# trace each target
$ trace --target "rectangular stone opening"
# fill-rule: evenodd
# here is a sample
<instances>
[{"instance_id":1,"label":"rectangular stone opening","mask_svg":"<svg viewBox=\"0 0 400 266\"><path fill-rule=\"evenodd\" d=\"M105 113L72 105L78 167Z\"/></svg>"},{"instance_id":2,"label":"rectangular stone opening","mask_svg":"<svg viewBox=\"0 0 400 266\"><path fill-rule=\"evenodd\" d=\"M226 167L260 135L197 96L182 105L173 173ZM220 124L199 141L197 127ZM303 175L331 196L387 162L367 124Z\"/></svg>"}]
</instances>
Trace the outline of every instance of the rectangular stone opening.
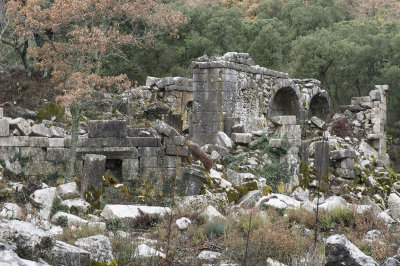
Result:
<instances>
[{"instance_id":1,"label":"rectangular stone opening","mask_svg":"<svg viewBox=\"0 0 400 266\"><path fill-rule=\"evenodd\" d=\"M122 160L120 159L106 159L106 164L105 169L106 173L108 173L112 176L116 178L118 180L122 180Z\"/></svg>"}]
</instances>

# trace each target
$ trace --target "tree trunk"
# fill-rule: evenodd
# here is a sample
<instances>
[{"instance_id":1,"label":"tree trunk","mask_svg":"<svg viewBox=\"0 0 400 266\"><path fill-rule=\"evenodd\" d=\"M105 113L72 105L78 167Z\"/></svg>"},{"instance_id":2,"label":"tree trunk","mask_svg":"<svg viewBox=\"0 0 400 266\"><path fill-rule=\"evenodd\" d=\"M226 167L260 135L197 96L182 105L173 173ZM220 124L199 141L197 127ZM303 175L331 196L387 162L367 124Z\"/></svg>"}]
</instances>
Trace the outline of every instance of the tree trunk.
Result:
<instances>
[{"instance_id":1,"label":"tree trunk","mask_svg":"<svg viewBox=\"0 0 400 266\"><path fill-rule=\"evenodd\" d=\"M80 118L82 114L82 111L78 103L73 102L75 103L72 103L70 109L72 118L71 119L71 140L70 155L67 167L67 170L65 178L67 182L71 182L73 177L75 173L76 153L77 148L78 144L79 128L79 124Z\"/></svg>"}]
</instances>

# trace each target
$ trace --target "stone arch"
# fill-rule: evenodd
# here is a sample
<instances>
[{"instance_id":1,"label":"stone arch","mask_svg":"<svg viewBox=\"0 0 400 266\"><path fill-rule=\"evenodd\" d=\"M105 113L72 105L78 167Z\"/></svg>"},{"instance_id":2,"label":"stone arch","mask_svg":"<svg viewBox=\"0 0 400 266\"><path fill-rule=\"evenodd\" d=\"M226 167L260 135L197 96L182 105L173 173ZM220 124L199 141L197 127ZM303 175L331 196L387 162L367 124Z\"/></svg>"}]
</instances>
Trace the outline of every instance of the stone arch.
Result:
<instances>
[{"instance_id":1,"label":"stone arch","mask_svg":"<svg viewBox=\"0 0 400 266\"><path fill-rule=\"evenodd\" d=\"M290 86L286 86L288 87L283 87L278 90L273 97L269 107L269 117L295 115L299 122L302 118L302 112L299 101L299 94L297 90Z\"/></svg>"},{"instance_id":2,"label":"stone arch","mask_svg":"<svg viewBox=\"0 0 400 266\"><path fill-rule=\"evenodd\" d=\"M323 120L326 120L329 116L329 112L330 106L329 97L323 93L316 93L311 99L309 107L309 119L314 116L315 116Z\"/></svg>"}]
</instances>

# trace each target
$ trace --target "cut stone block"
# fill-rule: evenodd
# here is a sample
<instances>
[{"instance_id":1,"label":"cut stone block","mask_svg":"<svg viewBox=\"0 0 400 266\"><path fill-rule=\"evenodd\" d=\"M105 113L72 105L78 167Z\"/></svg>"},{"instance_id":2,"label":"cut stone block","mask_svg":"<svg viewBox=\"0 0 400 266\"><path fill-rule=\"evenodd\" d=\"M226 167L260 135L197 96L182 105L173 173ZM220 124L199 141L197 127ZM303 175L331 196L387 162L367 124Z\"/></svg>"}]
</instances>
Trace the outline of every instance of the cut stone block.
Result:
<instances>
[{"instance_id":1,"label":"cut stone block","mask_svg":"<svg viewBox=\"0 0 400 266\"><path fill-rule=\"evenodd\" d=\"M108 237L107 237L103 235L95 235L97 236L92 236L78 239L74 244L77 246L90 252L90 258L101 263L107 263L107 264L111 263L114 259L111 242Z\"/></svg>"},{"instance_id":2,"label":"cut stone block","mask_svg":"<svg viewBox=\"0 0 400 266\"><path fill-rule=\"evenodd\" d=\"M314 115L311 119L311 122L318 127L318 128L323 129L324 125L325 127L325 122L317 117L315 116Z\"/></svg>"},{"instance_id":3,"label":"cut stone block","mask_svg":"<svg viewBox=\"0 0 400 266\"><path fill-rule=\"evenodd\" d=\"M132 180L137 176L139 165L139 160L135 159L123 159L122 162L122 176L123 180Z\"/></svg>"},{"instance_id":4,"label":"cut stone block","mask_svg":"<svg viewBox=\"0 0 400 266\"><path fill-rule=\"evenodd\" d=\"M160 133L165 135L169 137L174 136L176 136L180 134L172 127L164 122L160 120L158 120L154 123L153 127Z\"/></svg>"},{"instance_id":5,"label":"cut stone block","mask_svg":"<svg viewBox=\"0 0 400 266\"><path fill-rule=\"evenodd\" d=\"M50 138L48 139L49 145L49 147L62 147L60 148L64 147L65 139L63 138Z\"/></svg>"},{"instance_id":6,"label":"cut stone block","mask_svg":"<svg viewBox=\"0 0 400 266\"><path fill-rule=\"evenodd\" d=\"M70 199L74 198L79 197L79 194L77 186L75 182L71 182L69 183L63 184L58 187L58 195L59 195L61 199L65 200L66 199Z\"/></svg>"},{"instance_id":7,"label":"cut stone block","mask_svg":"<svg viewBox=\"0 0 400 266\"><path fill-rule=\"evenodd\" d=\"M243 144L249 144L251 142L252 134L250 133L232 133L231 136L232 140L236 143Z\"/></svg>"},{"instance_id":8,"label":"cut stone block","mask_svg":"<svg viewBox=\"0 0 400 266\"><path fill-rule=\"evenodd\" d=\"M7 137L0 137L0 146L7 147L28 147L29 145L29 137L27 136L11 136Z\"/></svg>"},{"instance_id":9,"label":"cut stone block","mask_svg":"<svg viewBox=\"0 0 400 266\"><path fill-rule=\"evenodd\" d=\"M157 157L142 157L138 160L140 160L140 167L145 168L155 168L159 166L159 158Z\"/></svg>"},{"instance_id":10,"label":"cut stone block","mask_svg":"<svg viewBox=\"0 0 400 266\"><path fill-rule=\"evenodd\" d=\"M333 160L339 160L347 158L355 158L356 156L356 154L354 150L346 149L338 149L340 150L331 151L330 154L330 158Z\"/></svg>"},{"instance_id":11,"label":"cut stone block","mask_svg":"<svg viewBox=\"0 0 400 266\"><path fill-rule=\"evenodd\" d=\"M92 120L88 122L88 134L89 138L115 137L116 138L124 138L127 136L127 132L126 121L124 120Z\"/></svg>"},{"instance_id":12,"label":"cut stone block","mask_svg":"<svg viewBox=\"0 0 400 266\"><path fill-rule=\"evenodd\" d=\"M83 172L82 175L81 193L83 193L87 190L89 185L93 186L95 190L101 190L102 188L102 176L104 175L105 169L106 160L106 156L100 155L90 154L86 154L84 158Z\"/></svg>"},{"instance_id":13,"label":"cut stone block","mask_svg":"<svg viewBox=\"0 0 400 266\"><path fill-rule=\"evenodd\" d=\"M185 146L167 145L166 150L166 154L169 155L174 155L185 156L183 157L188 156L189 152L188 148L189 147Z\"/></svg>"},{"instance_id":14,"label":"cut stone block","mask_svg":"<svg viewBox=\"0 0 400 266\"><path fill-rule=\"evenodd\" d=\"M39 215L41 219L48 220L50 217L51 210L53 206L53 203L57 194L57 190L55 187L52 187L48 188L37 190L30 196L31 199L40 206L41 206L38 215Z\"/></svg>"},{"instance_id":15,"label":"cut stone block","mask_svg":"<svg viewBox=\"0 0 400 266\"><path fill-rule=\"evenodd\" d=\"M50 137L51 136L50 131L49 127L48 129L44 124L36 124L32 126L32 131L31 135L34 136L46 137Z\"/></svg>"},{"instance_id":16,"label":"cut stone block","mask_svg":"<svg viewBox=\"0 0 400 266\"><path fill-rule=\"evenodd\" d=\"M158 215L162 217L167 214L171 213L171 209L167 207L150 206L130 205L106 205L102 211L101 216L107 221L119 221L121 225L128 226L132 225L133 223L140 215L139 209L146 214L151 215Z\"/></svg>"},{"instance_id":17,"label":"cut stone block","mask_svg":"<svg viewBox=\"0 0 400 266\"><path fill-rule=\"evenodd\" d=\"M5 137L9 136L10 132L9 131L9 121L7 119L1 118L0 119L0 137Z\"/></svg>"},{"instance_id":18,"label":"cut stone block","mask_svg":"<svg viewBox=\"0 0 400 266\"><path fill-rule=\"evenodd\" d=\"M29 137L29 146L32 147L41 147L39 148L45 147L49 147L49 139L46 137Z\"/></svg>"},{"instance_id":19,"label":"cut stone block","mask_svg":"<svg viewBox=\"0 0 400 266\"><path fill-rule=\"evenodd\" d=\"M223 148L230 149L231 149L233 145L232 141L224 132L220 131L215 135L214 141L215 145L216 145Z\"/></svg>"},{"instance_id":20,"label":"cut stone block","mask_svg":"<svg viewBox=\"0 0 400 266\"><path fill-rule=\"evenodd\" d=\"M54 126L52 126L51 125L50 130L51 137L62 138L66 136L65 130L63 128Z\"/></svg>"},{"instance_id":21,"label":"cut stone block","mask_svg":"<svg viewBox=\"0 0 400 266\"><path fill-rule=\"evenodd\" d=\"M202 187L203 183L206 182L206 177L204 171L205 171L204 167L199 166L195 165L192 165L192 166L184 171L183 178L185 184L184 193L189 196L194 195L199 195Z\"/></svg>"},{"instance_id":22,"label":"cut stone block","mask_svg":"<svg viewBox=\"0 0 400 266\"><path fill-rule=\"evenodd\" d=\"M90 252L84 249L57 240L50 254L50 261L52 261L52 265L56 266L71 265L90 265Z\"/></svg>"},{"instance_id":23,"label":"cut stone block","mask_svg":"<svg viewBox=\"0 0 400 266\"><path fill-rule=\"evenodd\" d=\"M18 129L19 132L24 136L28 136L32 133L32 129L28 122L25 119L21 118L17 118L13 119L9 122L11 130L12 129Z\"/></svg>"},{"instance_id":24,"label":"cut stone block","mask_svg":"<svg viewBox=\"0 0 400 266\"><path fill-rule=\"evenodd\" d=\"M69 156L70 150L65 148L48 148L47 150L47 154L46 159L49 161L59 163L63 162L67 162L69 160Z\"/></svg>"},{"instance_id":25,"label":"cut stone block","mask_svg":"<svg viewBox=\"0 0 400 266\"><path fill-rule=\"evenodd\" d=\"M296 116L274 116L276 117L271 117L270 119L274 124L279 125L295 125L296 123Z\"/></svg>"},{"instance_id":26,"label":"cut stone block","mask_svg":"<svg viewBox=\"0 0 400 266\"><path fill-rule=\"evenodd\" d=\"M160 156L164 155L164 151L163 151L162 147L139 147L138 150L138 156L141 157L153 157Z\"/></svg>"}]
</instances>

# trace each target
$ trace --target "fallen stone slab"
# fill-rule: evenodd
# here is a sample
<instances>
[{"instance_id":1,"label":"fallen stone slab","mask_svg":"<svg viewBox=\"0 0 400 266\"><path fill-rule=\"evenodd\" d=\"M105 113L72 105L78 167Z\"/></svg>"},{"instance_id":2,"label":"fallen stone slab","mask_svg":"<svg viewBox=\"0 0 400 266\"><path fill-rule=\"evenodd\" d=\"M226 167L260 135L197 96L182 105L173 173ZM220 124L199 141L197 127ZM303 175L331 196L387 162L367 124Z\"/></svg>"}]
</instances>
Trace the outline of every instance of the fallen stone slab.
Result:
<instances>
[{"instance_id":1,"label":"fallen stone slab","mask_svg":"<svg viewBox=\"0 0 400 266\"><path fill-rule=\"evenodd\" d=\"M233 141L234 142L240 144L249 144L251 142L252 134L250 133L233 133L232 132L231 137Z\"/></svg>"},{"instance_id":2,"label":"fallen stone slab","mask_svg":"<svg viewBox=\"0 0 400 266\"><path fill-rule=\"evenodd\" d=\"M125 138L127 135L127 130L126 121L124 120L90 120L88 123L88 134L89 138L115 137L116 138Z\"/></svg>"},{"instance_id":3,"label":"fallen stone slab","mask_svg":"<svg viewBox=\"0 0 400 266\"><path fill-rule=\"evenodd\" d=\"M37 214L41 219L48 220L50 217L51 210L53 206L53 204L57 194L57 190L55 187L51 187L49 188L48 188L37 190L33 193L30 197L34 202L40 206L41 206L38 213Z\"/></svg>"},{"instance_id":4,"label":"fallen stone slab","mask_svg":"<svg viewBox=\"0 0 400 266\"><path fill-rule=\"evenodd\" d=\"M34 124L31 129L32 129L32 131L31 135L34 136L45 137L49 137L51 136L50 129L48 128L43 124Z\"/></svg>"},{"instance_id":5,"label":"fallen stone slab","mask_svg":"<svg viewBox=\"0 0 400 266\"><path fill-rule=\"evenodd\" d=\"M279 125L295 125L296 123L296 116L274 116L276 117L271 117L270 119L274 124Z\"/></svg>"},{"instance_id":6,"label":"fallen stone slab","mask_svg":"<svg viewBox=\"0 0 400 266\"><path fill-rule=\"evenodd\" d=\"M118 221L121 225L126 226L131 226L140 215L140 211L146 214L153 216L158 216L162 217L167 214L171 213L171 209L167 207L150 206L132 205L111 205L106 205L100 215L107 221Z\"/></svg>"},{"instance_id":7,"label":"fallen stone slab","mask_svg":"<svg viewBox=\"0 0 400 266\"><path fill-rule=\"evenodd\" d=\"M156 257L160 257L165 258L166 256L165 254L145 244L139 244L135 250L134 255L135 253L135 257L142 258Z\"/></svg>"},{"instance_id":8,"label":"fallen stone slab","mask_svg":"<svg viewBox=\"0 0 400 266\"><path fill-rule=\"evenodd\" d=\"M0 265L5 266L42 266L49 265L43 263L37 262L30 260L23 259L18 256L18 254L11 250L1 250L0 253Z\"/></svg>"},{"instance_id":9,"label":"fallen stone slab","mask_svg":"<svg viewBox=\"0 0 400 266\"><path fill-rule=\"evenodd\" d=\"M219 131L216 135L214 139L214 142L216 146L227 149L231 149L233 147L233 143L231 139L225 133L221 131Z\"/></svg>"},{"instance_id":10,"label":"fallen stone slab","mask_svg":"<svg viewBox=\"0 0 400 266\"><path fill-rule=\"evenodd\" d=\"M346 265L363 266L374 266L379 265L372 257L368 256L361 251L343 235L333 235L328 238L325 246L326 266Z\"/></svg>"},{"instance_id":11,"label":"fallen stone slab","mask_svg":"<svg viewBox=\"0 0 400 266\"><path fill-rule=\"evenodd\" d=\"M96 261L104 263L111 263L111 262L114 258L112 251L112 246L109 238L103 235L98 235L94 236L83 238L78 239L74 244L78 247L79 247L90 252L90 258Z\"/></svg>"},{"instance_id":12,"label":"fallen stone slab","mask_svg":"<svg viewBox=\"0 0 400 266\"><path fill-rule=\"evenodd\" d=\"M23 215L22 210L17 204L13 203L4 203L2 208L0 212L0 218L11 219L16 219L21 220L23 219Z\"/></svg>"},{"instance_id":13,"label":"fallen stone slab","mask_svg":"<svg viewBox=\"0 0 400 266\"><path fill-rule=\"evenodd\" d=\"M27 222L15 220L8 220L2 219L0 222L0 239L5 239L7 240L16 246L16 253L22 258L32 260L36 260L42 257L46 254L53 248L54 244L51 234L43 230L36 227L32 224Z\"/></svg>"},{"instance_id":14,"label":"fallen stone slab","mask_svg":"<svg viewBox=\"0 0 400 266\"><path fill-rule=\"evenodd\" d=\"M180 197L176 198L176 204L177 208L185 210L191 210L196 211L200 208L203 208L204 206L208 206L210 205L214 207L220 212L224 213L225 212L228 205L228 198L225 192L221 193L212 193L201 195L190 196Z\"/></svg>"},{"instance_id":15,"label":"fallen stone slab","mask_svg":"<svg viewBox=\"0 0 400 266\"><path fill-rule=\"evenodd\" d=\"M272 193L272 194L263 197L259 199L255 206L258 206L263 205L279 209L288 209L286 208L293 209L299 209L301 205L301 202L294 199L288 196L281 194Z\"/></svg>"},{"instance_id":16,"label":"fallen stone slab","mask_svg":"<svg viewBox=\"0 0 400 266\"><path fill-rule=\"evenodd\" d=\"M10 128L12 129L16 129L24 136L28 136L32 133L32 129L28 122L25 119L21 118L16 118L9 121Z\"/></svg>"},{"instance_id":17,"label":"fallen stone slab","mask_svg":"<svg viewBox=\"0 0 400 266\"><path fill-rule=\"evenodd\" d=\"M90 265L90 257L91 253L86 250L69 244L61 241L57 240L49 256L49 260L51 261L53 266L73 266Z\"/></svg>"}]
</instances>

